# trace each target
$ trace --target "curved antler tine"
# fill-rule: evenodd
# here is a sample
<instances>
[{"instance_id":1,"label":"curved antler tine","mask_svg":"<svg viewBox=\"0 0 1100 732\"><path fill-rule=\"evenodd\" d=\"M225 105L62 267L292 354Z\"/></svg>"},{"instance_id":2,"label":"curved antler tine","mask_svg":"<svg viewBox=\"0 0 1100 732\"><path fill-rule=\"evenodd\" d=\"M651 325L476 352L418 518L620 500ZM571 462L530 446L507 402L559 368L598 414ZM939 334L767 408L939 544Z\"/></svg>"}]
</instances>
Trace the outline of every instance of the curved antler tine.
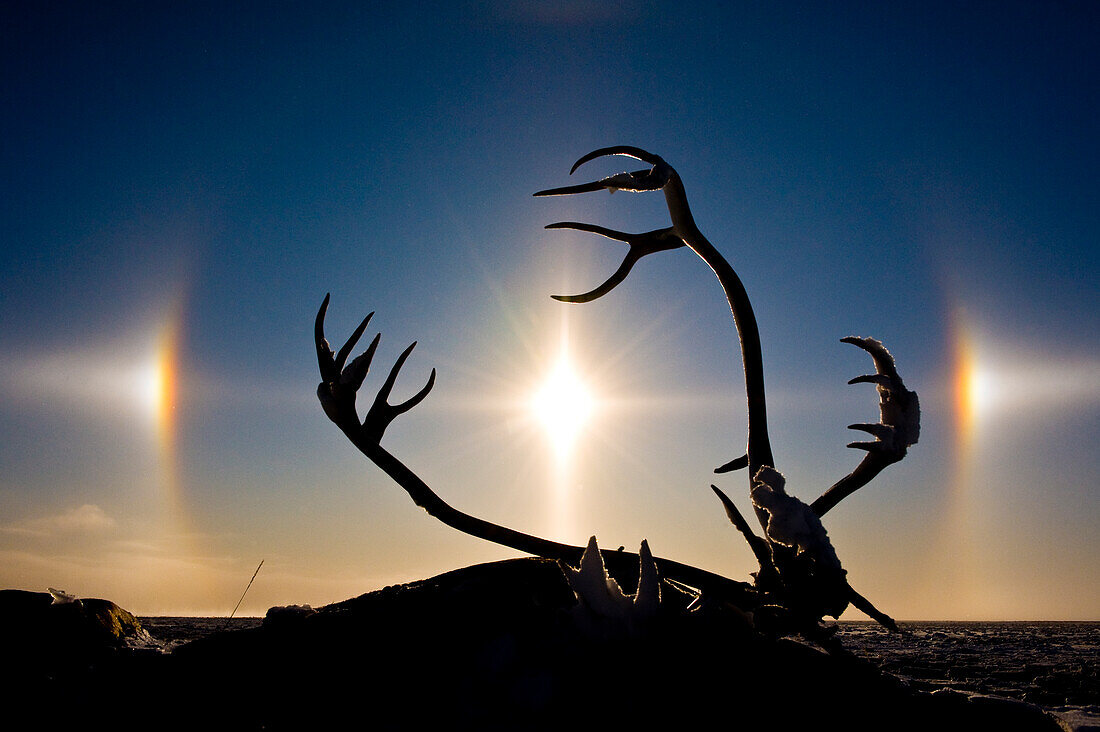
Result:
<instances>
[{"instance_id":1,"label":"curved antler tine","mask_svg":"<svg viewBox=\"0 0 1100 732\"><path fill-rule=\"evenodd\" d=\"M600 235L613 240L629 243L636 237L636 235L606 228L598 225L570 221L566 222L559 222L546 225L544 228L549 230L564 229L583 231Z\"/></svg>"},{"instance_id":2,"label":"curved antler tine","mask_svg":"<svg viewBox=\"0 0 1100 732\"><path fill-rule=\"evenodd\" d=\"M417 394L399 405L389 405L387 400L395 383L398 374L407 358L417 344L414 340L399 356L379 391L362 424L363 439L375 444L379 442L390 423L399 415L413 408L423 400L434 386L436 373L433 368L428 381Z\"/></svg>"},{"instance_id":3,"label":"curved antler tine","mask_svg":"<svg viewBox=\"0 0 1100 732\"><path fill-rule=\"evenodd\" d=\"M640 256L662 251L674 249L685 246L684 241L676 233L674 227L669 227L637 234L614 230L597 225L578 222L558 222L544 226L548 229L563 229L578 230L597 234L613 240L625 242L637 250Z\"/></svg>"},{"instance_id":4,"label":"curved antler tine","mask_svg":"<svg viewBox=\"0 0 1100 732\"><path fill-rule=\"evenodd\" d=\"M835 483L811 504L811 509L820 517L837 505L840 501L871 481L886 467L904 458L908 448L918 442L920 430L920 409L917 394L907 389L896 369L893 357L882 343L872 338L849 336L840 340L856 346L870 354L875 364L876 373L859 376L850 380L848 384L867 383L876 384L879 400L880 422L873 424L866 423L852 424L847 427L873 435L874 440L850 442L846 447L862 450L867 453L851 473Z\"/></svg>"},{"instance_id":5,"label":"curved antler tine","mask_svg":"<svg viewBox=\"0 0 1100 732\"><path fill-rule=\"evenodd\" d=\"M746 468L748 467L748 456L745 454L714 469L714 473L719 474L730 472Z\"/></svg>"},{"instance_id":6,"label":"curved antler tine","mask_svg":"<svg viewBox=\"0 0 1100 732\"><path fill-rule=\"evenodd\" d=\"M872 383L887 388L893 387L894 381L887 375L880 373L876 374L862 375L850 379L847 383L850 385L861 383Z\"/></svg>"},{"instance_id":7,"label":"curved antler tine","mask_svg":"<svg viewBox=\"0 0 1100 732\"><path fill-rule=\"evenodd\" d=\"M338 371L342 371L349 355L361 336L370 320L373 316L375 312L370 312L364 319L340 349L335 358L335 366Z\"/></svg>"},{"instance_id":8,"label":"curved antler tine","mask_svg":"<svg viewBox=\"0 0 1100 732\"><path fill-rule=\"evenodd\" d=\"M730 498L720 489L711 483L710 487L717 496L722 504L727 516L734 525L747 536L753 535L751 528Z\"/></svg>"},{"instance_id":9,"label":"curved antler tine","mask_svg":"<svg viewBox=\"0 0 1100 732\"><path fill-rule=\"evenodd\" d=\"M617 270L603 283L592 291L578 295L551 295L551 298L561 302L572 303L587 303L604 296L625 280L635 263L641 258L642 253L632 247L628 252Z\"/></svg>"},{"instance_id":10,"label":"curved antler tine","mask_svg":"<svg viewBox=\"0 0 1100 732\"><path fill-rule=\"evenodd\" d=\"M848 429L862 431L877 437L884 439L891 437L895 431L893 427L880 423L860 423L848 425Z\"/></svg>"},{"instance_id":11,"label":"curved antler tine","mask_svg":"<svg viewBox=\"0 0 1100 732\"><path fill-rule=\"evenodd\" d=\"M603 190L605 187L603 180L587 183L538 191L532 196L539 197L575 194Z\"/></svg>"},{"instance_id":12,"label":"curved antler tine","mask_svg":"<svg viewBox=\"0 0 1100 732\"><path fill-rule=\"evenodd\" d=\"M339 376L339 370L334 368L333 353L324 335L324 320L330 300L330 293L327 292L315 318L314 336L319 368L323 381L333 381Z\"/></svg>"},{"instance_id":13,"label":"curved antler tine","mask_svg":"<svg viewBox=\"0 0 1100 732\"><path fill-rule=\"evenodd\" d=\"M385 403L388 398L396 380L397 376L405 361L417 344L415 340L399 356L382 386L379 390L376 397L376 403Z\"/></svg>"},{"instance_id":14,"label":"curved antler tine","mask_svg":"<svg viewBox=\"0 0 1100 732\"><path fill-rule=\"evenodd\" d=\"M619 267L603 284L591 291L578 295L551 295L553 299L563 302L574 303L582 303L589 302L605 295L624 280L638 260L644 256L656 252L674 249L685 245L671 227L638 234L633 234L610 229L601 226L576 222L560 222L544 227L548 229L574 229L598 234L611 239L628 243L630 249Z\"/></svg>"},{"instance_id":15,"label":"curved antler tine","mask_svg":"<svg viewBox=\"0 0 1100 732\"><path fill-rule=\"evenodd\" d=\"M771 553L766 540L755 535L750 526L731 499L715 485L711 484L711 488L722 504L728 518L738 531L743 535L757 559L763 573L773 569Z\"/></svg>"},{"instance_id":16,"label":"curved antler tine","mask_svg":"<svg viewBox=\"0 0 1100 732\"><path fill-rule=\"evenodd\" d=\"M437 371L433 368L426 384L419 392L409 399L402 403L392 407L392 412L394 416L402 414L413 408L421 402L428 394L434 386Z\"/></svg>"},{"instance_id":17,"label":"curved antler tine","mask_svg":"<svg viewBox=\"0 0 1100 732\"><path fill-rule=\"evenodd\" d=\"M863 450L869 453L876 452L874 453L886 452L885 442L877 441L857 441L848 443L845 447Z\"/></svg>"},{"instance_id":18,"label":"curved antler tine","mask_svg":"<svg viewBox=\"0 0 1100 732\"><path fill-rule=\"evenodd\" d=\"M897 378L896 366L893 357L880 341L870 338L864 338L851 336L840 339L844 343L851 344L867 352L872 358L878 373Z\"/></svg>"},{"instance_id":19,"label":"curved antler tine","mask_svg":"<svg viewBox=\"0 0 1100 732\"><path fill-rule=\"evenodd\" d=\"M367 374L380 340L380 334L377 334L372 341L365 352L354 358L341 375L341 382L351 387L353 391L358 391L362 384Z\"/></svg>"},{"instance_id":20,"label":"curved antler tine","mask_svg":"<svg viewBox=\"0 0 1100 732\"><path fill-rule=\"evenodd\" d=\"M574 163L570 171L570 176L582 165L590 161L599 157L617 155L632 157L652 165L656 165L664 163L663 159L638 147L622 145L624 146L614 146L597 149L583 156Z\"/></svg>"},{"instance_id":21,"label":"curved antler tine","mask_svg":"<svg viewBox=\"0 0 1100 732\"><path fill-rule=\"evenodd\" d=\"M548 196L590 192L602 189L641 192L660 190L664 188L668 181L671 168L658 156L633 146L613 146L598 149L583 156L574 163L570 170L570 176L582 165L598 157L620 155L638 159L653 167L647 170L620 173L589 183L538 191L533 196Z\"/></svg>"}]
</instances>

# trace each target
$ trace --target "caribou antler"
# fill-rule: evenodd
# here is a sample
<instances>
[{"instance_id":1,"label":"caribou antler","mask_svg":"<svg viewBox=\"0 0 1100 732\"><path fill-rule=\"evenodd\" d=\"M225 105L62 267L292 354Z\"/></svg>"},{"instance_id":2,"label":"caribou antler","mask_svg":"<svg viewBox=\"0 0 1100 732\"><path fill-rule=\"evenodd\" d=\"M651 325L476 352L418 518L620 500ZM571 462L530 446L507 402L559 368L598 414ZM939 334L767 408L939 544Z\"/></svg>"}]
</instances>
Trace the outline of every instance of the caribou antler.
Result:
<instances>
[{"instance_id":1,"label":"caribou antler","mask_svg":"<svg viewBox=\"0 0 1100 732\"><path fill-rule=\"evenodd\" d=\"M663 190L672 225L668 228L637 235L614 231L588 224L565 222L548 225L548 229L570 228L597 233L629 243L631 247L618 271L597 289L581 296L555 296L560 300L568 302L586 302L606 294L624 279L636 261L647 254L678 247L677 240L691 249L714 271L726 295L740 340L748 406L747 448L743 460L753 476L761 467L774 465L768 432L762 358L758 325L743 283L729 264L699 230L693 218L682 181L676 171L659 156L633 146L615 146L596 150L580 158L571 168L570 175L584 164L600 157L617 155L635 158L651 165L650 169L616 174L590 183L538 191L534 196L557 196L601 190L640 192Z\"/></svg>"},{"instance_id":2,"label":"caribou antler","mask_svg":"<svg viewBox=\"0 0 1100 732\"><path fill-rule=\"evenodd\" d=\"M475 537L526 553L575 565L580 563L585 548L556 542L514 530L464 513L449 505L414 473L380 445L385 430L394 418L416 406L428 395L435 383L435 369L424 387L410 399L398 405L389 405L387 400L400 370L415 345L410 345L399 357L379 391L365 418L360 422L355 405L357 393L364 381L380 338L376 336L365 352L347 364L347 360L373 315L364 319L338 353L334 354L324 335L324 321L329 301L326 294L315 320L315 342L322 381L318 384L317 393L325 413L361 452L406 490L415 503L444 524ZM756 593L750 585L671 560L654 557L653 561L662 577L681 582L723 600L742 606L754 605ZM600 550L609 569L622 577L638 570L639 556L633 553Z\"/></svg>"},{"instance_id":3,"label":"caribou antler","mask_svg":"<svg viewBox=\"0 0 1100 732\"><path fill-rule=\"evenodd\" d=\"M324 318L330 301L327 293L315 319L315 342L322 381L318 386L317 395L326 414L362 451L364 446L378 445L387 427L397 416L410 410L422 401L434 386L436 375L434 368L425 386L415 395L399 405L390 405L387 401L400 370L417 343L410 344L398 358L364 419L360 423L355 406L356 396L367 374L380 340L380 334L376 335L367 350L345 367L348 357L375 313L368 314L338 352L334 354L324 336Z\"/></svg>"},{"instance_id":4,"label":"caribou antler","mask_svg":"<svg viewBox=\"0 0 1100 732\"><path fill-rule=\"evenodd\" d=\"M849 442L848 447L863 450L867 453L853 472L833 485L810 506L820 517L846 497L868 483L886 467L904 458L908 448L918 442L920 427L920 414L918 396L907 389L896 369L893 357L881 343L875 339L850 336L840 340L866 350L872 357L876 370L875 374L858 376L850 380L848 384L871 383L876 385L880 400L880 422L875 424L852 424L848 428L870 433L876 440Z\"/></svg>"},{"instance_id":5,"label":"caribou antler","mask_svg":"<svg viewBox=\"0 0 1100 732\"><path fill-rule=\"evenodd\" d=\"M713 485L731 521L747 540L762 569L756 576L758 586L767 592L785 596L788 602L805 603L810 614L820 611L838 615L850 601L886 626L896 628L892 620L849 586L818 516L869 481L887 465L904 457L906 447L915 443L920 423L915 393L906 391L889 355L879 342L868 339L843 339L872 353L879 373L853 381L871 381L879 385L882 415L879 425L852 425L877 437L877 441L849 445L869 451L860 466L810 507L783 491L784 479L775 469L768 432L761 348L757 323L742 282L727 261L700 232L691 213L680 177L662 158L637 147L619 146L599 149L580 158L571 168L571 174L585 163L602 156L619 155L636 158L650 165L650 169L616 174L594 182L540 191L535 196L566 195L600 190L642 192L663 190L673 226L641 234L631 234L573 222L551 224L548 229L577 229L625 242L631 246L618 270L599 287L582 295L554 297L565 302L588 302L606 294L624 280L640 257L686 244L714 271L725 293L734 318L741 347L748 406L747 448L745 453L714 470L717 474L748 467L753 505L766 537L760 538L753 533L731 500ZM803 533L793 540L780 526L803 526Z\"/></svg>"},{"instance_id":6,"label":"caribou antler","mask_svg":"<svg viewBox=\"0 0 1100 732\"><path fill-rule=\"evenodd\" d=\"M736 272L695 226L680 176L662 158L637 147L619 146L599 149L580 158L569 172L598 157L620 154L650 164L650 169L616 174L590 183L539 191L536 196L566 195L600 190L642 192L663 190L672 226L640 234L626 233L591 224L564 221L545 228L583 230L626 243L629 248L619 268L598 287L584 294L552 296L562 302L585 303L603 296L623 282L639 259L652 253L688 246L714 271L726 295L739 337L745 379L748 419L745 454L716 469L718 473L748 467L752 503L765 535L757 537L731 500L713 485L730 519L746 539L761 565L755 587L666 559L652 558L652 563L663 578L693 587L720 601L732 602L744 611L768 610L792 617L796 628L808 628L824 614L838 615L850 602L889 628L896 629L894 622L851 588L819 518L848 494L863 486L888 465L901 459L919 435L919 410L916 395L905 388L888 351L876 340L850 337L842 340L868 351L876 366L876 374L854 378L851 383L875 383L880 397L880 423L850 425L877 438L848 445L868 452L856 469L809 506L785 492L785 479L775 468L768 433L761 349L757 322L743 285ZM316 317L315 336L321 380L317 393L326 414L364 454L404 488L418 505L442 522L468 534L530 554L578 565L585 549L533 536L465 514L451 507L380 444L388 424L426 398L436 381L434 368L426 385L410 399L396 406L387 403L398 374L416 343L409 346L398 358L362 422L355 408L356 394L363 383L380 339L377 335L365 352L348 363L348 358L370 320L369 314L335 355L325 339L323 326L329 300L327 294ZM624 576L637 566L645 574L649 561L631 553L599 551L610 570Z\"/></svg>"}]
</instances>

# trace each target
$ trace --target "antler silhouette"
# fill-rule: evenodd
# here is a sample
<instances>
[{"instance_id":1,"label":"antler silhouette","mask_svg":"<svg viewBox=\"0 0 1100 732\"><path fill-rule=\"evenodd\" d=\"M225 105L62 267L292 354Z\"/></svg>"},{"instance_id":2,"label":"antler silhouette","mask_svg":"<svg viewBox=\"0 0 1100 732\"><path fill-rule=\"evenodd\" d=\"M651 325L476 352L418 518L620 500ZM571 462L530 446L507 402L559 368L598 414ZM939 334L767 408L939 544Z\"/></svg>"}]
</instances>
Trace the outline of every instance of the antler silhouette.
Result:
<instances>
[{"instance_id":1,"label":"antler silhouette","mask_svg":"<svg viewBox=\"0 0 1100 732\"><path fill-rule=\"evenodd\" d=\"M564 195L602 190L640 192L663 190L672 226L637 235L579 222L558 222L545 228L583 230L629 245L619 268L597 288L579 295L552 295L561 302L586 303L603 296L622 283L642 256L688 246L715 272L726 296L738 333L745 379L748 419L745 454L714 470L717 474L748 467L751 500L765 536L755 535L730 498L712 484L731 522L744 536L761 566L753 586L666 559L652 558L660 575L764 617L789 617L796 627L806 631L825 614L838 616L849 602L893 630L895 623L852 589L819 519L838 502L872 480L886 466L902 459L919 436L919 408L916 394L906 389L887 350L875 339L850 337L841 339L870 353L877 373L854 378L850 383L875 383L880 397L880 423L850 425L876 438L848 445L867 452L857 467L809 506L786 492L784 478L775 468L768 432L761 346L756 318L741 280L727 261L700 232L691 213L679 174L660 157L636 147L618 146L598 149L580 158L569 172L598 157L618 155L636 158L651 166L648 170L621 173L588 183L539 191L536 196ZM416 343L411 344L398 358L362 422L355 409L356 394L363 383L381 336L376 336L365 353L346 363L373 314L369 314L335 355L324 338L323 324L329 301L327 294L316 318L315 336L321 379L317 392L325 413L366 456L406 490L417 505L442 522L468 534L530 554L578 565L585 549L533 536L465 514L451 507L379 443L392 420L421 402L435 385L434 368L426 385L410 399L396 406L387 401L398 374ZM631 553L600 551L609 569L624 574L648 563Z\"/></svg>"},{"instance_id":2,"label":"antler silhouette","mask_svg":"<svg viewBox=\"0 0 1100 732\"><path fill-rule=\"evenodd\" d=\"M904 458L908 448L918 442L920 427L919 401L915 392L908 391L896 370L893 357L880 342L874 339L849 336L840 340L866 350L872 357L876 370L875 374L858 376L850 380L848 384L871 383L876 385L880 400L880 422L875 424L852 424L848 428L866 432L875 437L874 441L860 441L849 443L847 447L865 450L867 454L853 472L833 485L811 505L817 515L822 516L844 498L868 483L886 467Z\"/></svg>"},{"instance_id":3,"label":"antler silhouette","mask_svg":"<svg viewBox=\"0 0 1100 732\"><path fill-rule=\"evenodd\" d=\"M761 466L774 464L768 433L762 357L758 325L744 286L736 272L699 230L691 213L682 181L676 171L659 156L633 146L614 146L596 150L580 158L571 168L570 175L588 161L607 156L625 156L640 160L652 166L649 170L619 173L590 183L538 191L534 196L556 196L600 190L640 192L663 190L672 225L668 228L637 235L605 229L594 225L565 222L548 225L548 229L567 228L593 232L629 243L631 247L618 271L601 286L583 296L554 296L564 302L587 302L605 294L623 281L635 262L643 256L683 245L693 250L715 273L726 295L736 326L741 347L748 406L748 430L745 457L736 459L727 465L743 462L754 476Z\"/></svg>"},{"instance_id":4,"label":"antler silhouette","mask_svg":"<svg viewBox=\"0 0 1100 732\"><path fill-rule=\"evenodd\" d=\"M766 537L757 537L727 495L712 485L733 525L743 534L762 568L756 576L756 586L788 603L807 606L806 612L838 615L849 601L888 627L897 628L893 621L850 587L818 518L848 495L869 482L888 465L901 459L919 435L919 409L915 393L906 390L890 355L877 340L850 337L843 340L870 352L878 372L852 381L877 383L880 395L881 423L853 425L878 439L849 445L869 452L857 467L810 506L785 493L783 476L775 471L768 433L762 357L757 322L741 280L731 266L699 230L690 211L682 181L676 171L660 157L636 147L620 146L599 149L580 158L571 168L570 175L585 163L603 156L621 155L634 158L653 166L647 170L621 173L588 183L539 191L536 196L566 195L600 190L642 192L663 190L673 226L638 235L572 222L552 224L546 228L588 231L627 243L631 247L617 271L599 287L583 295L554 297L565 302L588 302L604 295L621 283L641 256L686 245L714 271L726 295L735 323L741 347L748 407L747 445L745 454L715 469L716 474L748 467L751 500ZM782 528L785 523L808 527L804 536L793 538Z\"/></svg>"},{"instance_id":5,"label":"antler silhouette","mask_svg":"<svg viewBox=\"0 0 1100 732\"><path fill-rule=\"evenodd\" d=\"M575 565L579 564L585 548L556 542L521 532L469 515L450 506L412 471L380 445L387 426L397 417L420 403L433 388L436 374L434 368L426 385L410 399L398 405L390 405L387 401L400 370L415 345L415 341L400 355L380 389L365 418L360 421L356 409L356 396L366 377L381 335L376 336L366 351L348 364L347 360L373 315L367 316L335 355L325 338L324 321L330 299L327 293L315 319L315 342L321 378L317 393L325 413L363 454L406 490L415 503L444 524L475 537L526 553ZM754 604L756 592L749 584L735 581L695 567L655 556L653 562L662 577L678 581L726 601L742 606ZM626 552L600 550L606 564L614 573L627 576L639 568L639 555Z\"/></svg>"}]
</instances>

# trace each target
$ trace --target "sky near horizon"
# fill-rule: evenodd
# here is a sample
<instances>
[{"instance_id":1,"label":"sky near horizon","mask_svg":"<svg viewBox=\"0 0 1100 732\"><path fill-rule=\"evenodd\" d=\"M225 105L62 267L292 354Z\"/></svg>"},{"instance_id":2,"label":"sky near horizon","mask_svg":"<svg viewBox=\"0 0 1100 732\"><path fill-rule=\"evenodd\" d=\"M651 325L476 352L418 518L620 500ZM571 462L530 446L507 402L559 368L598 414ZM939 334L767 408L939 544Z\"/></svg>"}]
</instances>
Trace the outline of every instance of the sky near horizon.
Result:
<instances>
[{"instance_id":1,"label":"sky near horizon","mask_svg":"<svg viewBox=\"0 0 1100 732\"><path fill-rule=\"evenodd\" d=\"M260 560L265 563L237 614L261 614L272 605L327 603L471 564L518 555L452 530L427 515L327 422L317 402L312 320L325 293L332 293L326 331L337 346L368 311L383 338L360 402L369 402L400 350L417 340L394 395L410 396L436 368L435 391L388 429L383 444L459 510L566 543L635 548L646 537L655 554L746 580L755 562L708 487L714 481L749 514L746 474L711 472L745 450L744 388L735 328L714 275L686 249L647 256L612 294L585 306L556 303L549 294L586 292L615 271L623 251L598 236L542 229L551 221L576 220L639 232L668 225L660 194L532 198L532 192L644 167L624 158L593 162L568 176L573 161L597 147L632 144L659 154L681 173L698 225L743 278L761 327L772 446L789 491L809 503L859 462L847 424L877 420L875 388L846 381L872 369L868 356L838 339L852 334L882 339L922 406L922 438L906 457L823 519L854 588L896 619L1100 619L1100 45L1100 9L1083 2L786 3L496 2L279 4L5 3L0 11L0 173L0 586L108 598L139 614L228 615ZM530 404L565 352L592 396L592 413L565 450L551 438Z\"/></svg>"}]
</instances>

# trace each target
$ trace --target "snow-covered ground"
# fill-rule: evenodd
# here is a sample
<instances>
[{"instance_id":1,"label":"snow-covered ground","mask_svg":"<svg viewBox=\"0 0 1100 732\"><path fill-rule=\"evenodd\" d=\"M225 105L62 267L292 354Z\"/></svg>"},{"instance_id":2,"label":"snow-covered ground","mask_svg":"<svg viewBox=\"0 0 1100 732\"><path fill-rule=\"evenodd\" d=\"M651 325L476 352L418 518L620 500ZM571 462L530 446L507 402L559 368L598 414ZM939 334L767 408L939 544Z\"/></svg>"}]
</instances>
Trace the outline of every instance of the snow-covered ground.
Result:
<instances>
[{"instance_id":1,"label":"snow-covered ground","mask_svg":"<svg viewBox=\"0 0 1100 732\"><path fill-rule=\"evenodd\" d=\"M928 622L900 623L906 634L890 634L873 622L840 622L839 636L846 647L861 656L876 660L882 668L924 690L951 688L962 692L993 695L1030 702L1056 714L1069 730L1100 730L1100 622Z\"/></svg>"}]
</instances>

